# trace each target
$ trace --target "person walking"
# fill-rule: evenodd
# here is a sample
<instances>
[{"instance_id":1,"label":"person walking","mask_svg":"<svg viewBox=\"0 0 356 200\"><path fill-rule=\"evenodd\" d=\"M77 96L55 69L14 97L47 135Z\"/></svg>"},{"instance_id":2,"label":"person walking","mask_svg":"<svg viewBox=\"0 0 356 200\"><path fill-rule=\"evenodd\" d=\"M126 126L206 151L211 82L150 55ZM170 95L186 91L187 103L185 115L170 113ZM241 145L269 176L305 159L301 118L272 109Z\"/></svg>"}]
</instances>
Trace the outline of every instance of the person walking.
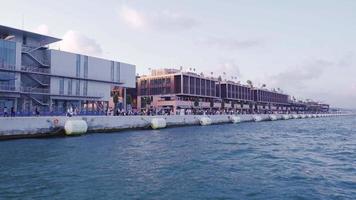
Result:
<instances>
[{"instance_id":1,"label":"person walking","mask_svg":"<svg viewBox=\"0 0 356 200\"><path fill-rule=\"evenodd\" d=\"M6 106L5 105L3 112L4 110L4 117L8 117L8 110Z\"/></svg>"},{"instance_id":2,"label":"person walking","mask_svg":"<svg viewBox=\"0 0 356 200\"><path fill-rule=\"evenodd\" d=\"M39 116L40 115L38 107L36 107L35 110L35 116Z\"/></svg>"},{"instance_id":3,"label":"person walking","mask_svg":"<svg viewBox=\"0 0 356 200\"><path fill-rule=\"evenodd\" d=\"M11 107L11 117L15 117L15 111L14 107Z\"/></svg>"}]
</instances>

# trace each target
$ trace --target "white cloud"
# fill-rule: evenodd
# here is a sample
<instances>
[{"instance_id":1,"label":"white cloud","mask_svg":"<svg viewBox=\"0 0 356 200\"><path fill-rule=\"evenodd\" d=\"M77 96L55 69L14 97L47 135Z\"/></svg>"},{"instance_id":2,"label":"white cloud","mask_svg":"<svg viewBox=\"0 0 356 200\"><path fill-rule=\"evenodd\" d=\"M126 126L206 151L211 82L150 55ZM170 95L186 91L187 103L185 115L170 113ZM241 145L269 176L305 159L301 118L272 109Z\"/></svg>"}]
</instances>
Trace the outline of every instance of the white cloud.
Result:
<instances>
[{"instance_id":1,"label":"white cloud","mask_svg":"<svg viewBox=\"0 0 356 200\"><path fill-rule=\"evenodd\" d=\"M301 66L297 66L292 68L290 68L285 71L275 75L268 77L268 81L272 86L277 87L282 87L295 88L302 89L306 87L309 83L309 81L319 78L323 73L327 67L329 67L333 65L331 62L323 60L318 60Z\"/></svg>"},{"instance_id":2,"label":"white cloud","mask_svg":"<svg viewBox=\"0 0 356 200\"><path fill-rule=\"evenodd\" d=\"M125 22L130 26L134 28L140 28L144 27L145 23L145 19L143 15L136 10L127 6L122 6L119 13L121 18L122 18L124 22Z\"/></svg>"},{"instance_id":3,"label":"white cloud","mask_svg":"<svg viewBox=\"0 0 356 200\"><path fill-rule=\"evenodd\" d=\"M197 41L198 44L204 45L212 47L215 47L223 49L230 50L245 49L258 46L261 46L263 42L262 41L258 39L254 39L238 40L233 38L213 37L207 37L205 38L199 38Z\"/></svg>"},{"instance_id":4,"label":"white cloud","mask_svg":"<svg viewBox=\"0 0 356 200\"><path fill-rule=\"evenodd\" d=\"M46 24L42 24L40 25L33 30L33 32L34 32L45 35L49 35L50 31L49 33L49 28Z\"/></svg>"},{"instance_id":5,"label":"white cloud","mask_svg":"<svg viewBox=\"0 0 356 200\"><path fill-rule=\"evenodd\" d=\"M242 75L240 71L240 69L237 63L232 59L224 59L220 61L216 70L215 74L219 74L224 79L238 81L235 79L241 79Z\"/></svg>"},{"instance_id":6,"label":"white cloud","mask_svg":"<svg viewBox=\"0 0 356 200\"><path fill-rule=\"evenodd\" d=\"M126 6L128 5L123 5L119 11L119 16L121 20L131 27L137 29L151 29L171 31L187 30L193 28L198 24L196 20L192 18L183 15L183 14L173 11L169 10L165 10L153 12L146 12L140 11L132 7Z\"/></svg>"},{"instance_id":7,"label":"white cloud","mask_svg":"<svg viewBox=\"0 0 356 200\"><path fill-rule=\"evenodd\" d=\"M335 60L325 59L321 59L315 60L296 66L278 74L267 76L261 79L268 84L268 86L277 88L278 87L283 89L290 95L303 98L310 98L318 101L321 100L322 102L329 103L333 106L356 108L356 83L352 84L354 81L354 74L356 74L356 69L353 64L353 54L348 54L345 56Z\"/></svg>"},{"instance_id":8,"label":"white cloud","mask_svg":"<svg viewBox=\"0 0 356 200\"><path fill-rule=\"evenodd\" d=\"M85 54L95 56L100 56L102 53L102 49L100 45L93 39L90 38L79 32L71 30L68 30L63 37L63 39L60 44L60 45L61 50L63 50L76 53Z\"/></svg>"}]
</instances>

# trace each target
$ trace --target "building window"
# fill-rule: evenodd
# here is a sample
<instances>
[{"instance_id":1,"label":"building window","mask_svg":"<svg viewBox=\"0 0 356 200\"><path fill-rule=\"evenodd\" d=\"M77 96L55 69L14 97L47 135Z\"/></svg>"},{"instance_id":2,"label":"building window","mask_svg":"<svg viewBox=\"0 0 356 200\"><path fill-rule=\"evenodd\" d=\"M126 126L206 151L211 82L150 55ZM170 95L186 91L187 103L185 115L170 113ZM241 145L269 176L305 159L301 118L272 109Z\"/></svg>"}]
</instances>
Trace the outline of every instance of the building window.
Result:
<instances>
[{"instance_id":1,"label":"building window","mask_svg":"<svg viewBox=\"0 0 356 200\"><path fill-rule=\"evenodd\" d=\"M111 81L114 82L114 63L115 65L114 61L111 61Z\"/></svg>"},{"instance_id":2,"label":"building window","mask_svg":"<svg viewBox=\"0 0 356 200\"><path fill-rule=\"evenodd\" d=\"M76 95L79 96L80 94L80 82L78 79L76 82Z\"/></svg>"},{"instance_id":3,"label":"building window","mask_svg":"<svg viewBox=\"0 0 356 200\"><path fill-rule=\"evenodd\" d=\"M25 36L23 36L23 41L22 39L23 45L27 45L27 37Z\"/></svg>"},{"instance_id":4,"label":"building window","mask_svg":"<svg viewBox=\"0 0 356 200\"><path fill-rule=\"evenodd\" d=\"M116 74L117 78L116 76L117 79L117 82L120 82L120 63L117 63L117 70Z\"/></svg>"},{"instance_id":5,"label":"building window","mask_svg":"<svg viewBox=\"0 0 356 200\"><path fill-rule=\"evenodd\" d=\"M76 62L76 77L80 77L80 71L81 57L80 55L77 55Z\"/></svg>"},{"instance_id":6,"label":"building window","mask_svg":"<svg viewBox=\"0 0 356 200\"><path fill-rule=\"evenodd\" d=\"M64 78L60 78L62 79L59 79L59 94L63 95L64 93Z\"/></svg>"},{"instance_id":7,"label":"building window","mask_svg":"<svg viewBox=\"0 0 356 200\"><path fill-rule=\"evenodd\" d=\"M87 96L88 94L88 81L84 81L83 92L83 96Z\"/></svg>"},{"instance_id":8,"label":"building window","mask_svg":"<svg viewBox=\"0 0 356 200\"><path fill-rule=\"evenodd\" d=\"M84 78L88 78L88 56L84 56Z\"/></svg>"},{"instance_id":9,"label":"building window","mask_svg":"<svg viewBox=\"0 0 356 200\"><path fill-rule=\"evenodd\" d=\"M68 95L72 95L72 79L69 79L68 82Z\"/></svg>"},{"instance_id":10,"label":"building window","mask_svg":"<svg viewBox=\"0 0 356 200\"><path fill-rule=\"evenodd\" d=\"M188 94L189 92L189 86L188 88L189 81L189 77L185 76L183 76L183 93Z\"/></svg>"},{"instance_id":11,"label":"building window","mask_svg":"<svg viewBox=\"0 0 356 200\"><path fill-rule=\"evenodd\" d=\"M0 40L0 66L10 69L15 69L16 61L16 43L11 41ZM5 88L7 89L5 90L15 90L15 81L16 77L15 73L7 72L0 72L0 87Z\"/></svg>"}]
</instances>

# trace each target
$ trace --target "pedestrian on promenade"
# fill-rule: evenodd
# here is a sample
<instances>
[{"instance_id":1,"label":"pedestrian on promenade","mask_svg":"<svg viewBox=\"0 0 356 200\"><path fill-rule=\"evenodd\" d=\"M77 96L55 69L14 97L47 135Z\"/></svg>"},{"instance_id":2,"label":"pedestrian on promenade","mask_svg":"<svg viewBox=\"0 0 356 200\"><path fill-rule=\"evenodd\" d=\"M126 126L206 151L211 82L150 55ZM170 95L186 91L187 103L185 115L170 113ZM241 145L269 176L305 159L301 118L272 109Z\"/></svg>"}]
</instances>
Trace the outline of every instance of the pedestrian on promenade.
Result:
<instances>
[{"instance_id":1,"label":"pedestrian on promenade","mask_svg":"<svg viewBox=\"0 0 356 200\"><path fill-rule=\"evenodd\" d=\"M39 114L39 110L37 106L35 109L35 116L39 116L40 112Z\"/></svg>"},{"instance_id":2,"label":"pedestrian on promenade","mask_svg":"<svg viewBox=\"0 0 356 200\"><path fill-rule=\"evenodd\" d=\"M67 110L67 114L65 114L69 117L72 117L73 115L73 108L70 106Z\"/></svg>"},{"instance_id":3,"label":"pedestrian on promenade","mask_svg":"<svg viewBox=\"0 0 356 200\"><path fill-rule=\"evenodd\" d=\"M15 117L15 111L14 107L11 107L11 117Z\"/></svg>"},{"instance_id":4,"label":"pedestrian on promenade","mask_svg":"<svg viewBox=\"0 0 356 200\"><path fill-rule=\"evenodd\" d=\"M4 110L4 117L8 117L8 110L6 106L5 105L3 112Z\"/></svg>"}]
</instances>

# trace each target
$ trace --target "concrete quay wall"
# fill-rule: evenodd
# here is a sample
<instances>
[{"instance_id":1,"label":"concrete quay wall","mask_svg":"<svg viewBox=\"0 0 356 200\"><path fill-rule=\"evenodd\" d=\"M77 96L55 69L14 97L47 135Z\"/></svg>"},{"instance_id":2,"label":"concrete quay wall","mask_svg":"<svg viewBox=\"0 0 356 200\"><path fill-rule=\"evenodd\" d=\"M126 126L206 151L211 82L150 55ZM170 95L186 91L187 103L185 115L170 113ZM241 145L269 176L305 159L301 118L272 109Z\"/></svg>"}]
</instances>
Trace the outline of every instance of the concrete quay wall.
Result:
<instances>
[{"instance_id":1,"label":"concrete quay wall","mask_svg":"<svg viewBox=\"0 0 356 200\"><path fill-rule=\"evenodd\" d=\"M14 117L0 118L0 139L22 138L31 137L42 137L49 136L64 135L64 126L67 120L71 120L80 119L86 121L88 126L88 132L111 132L130 129L142 129L150 127L152 118L164 118L166 121L167 127L178 126L199 125L202 115L185 115L181 116L177 115L172 115L168 116L85 116L67 117L63 116L57 117ZM227 123L231 123L231 117L234 115L210 115L209 117L213 124ZM241 122L254 121L254 117L258 116L262 117L262 121L269 120L269 115L236 115L240 118ZM275 115L279 118L282 118L281 115Z\"/></svg>"}]
</instances>

